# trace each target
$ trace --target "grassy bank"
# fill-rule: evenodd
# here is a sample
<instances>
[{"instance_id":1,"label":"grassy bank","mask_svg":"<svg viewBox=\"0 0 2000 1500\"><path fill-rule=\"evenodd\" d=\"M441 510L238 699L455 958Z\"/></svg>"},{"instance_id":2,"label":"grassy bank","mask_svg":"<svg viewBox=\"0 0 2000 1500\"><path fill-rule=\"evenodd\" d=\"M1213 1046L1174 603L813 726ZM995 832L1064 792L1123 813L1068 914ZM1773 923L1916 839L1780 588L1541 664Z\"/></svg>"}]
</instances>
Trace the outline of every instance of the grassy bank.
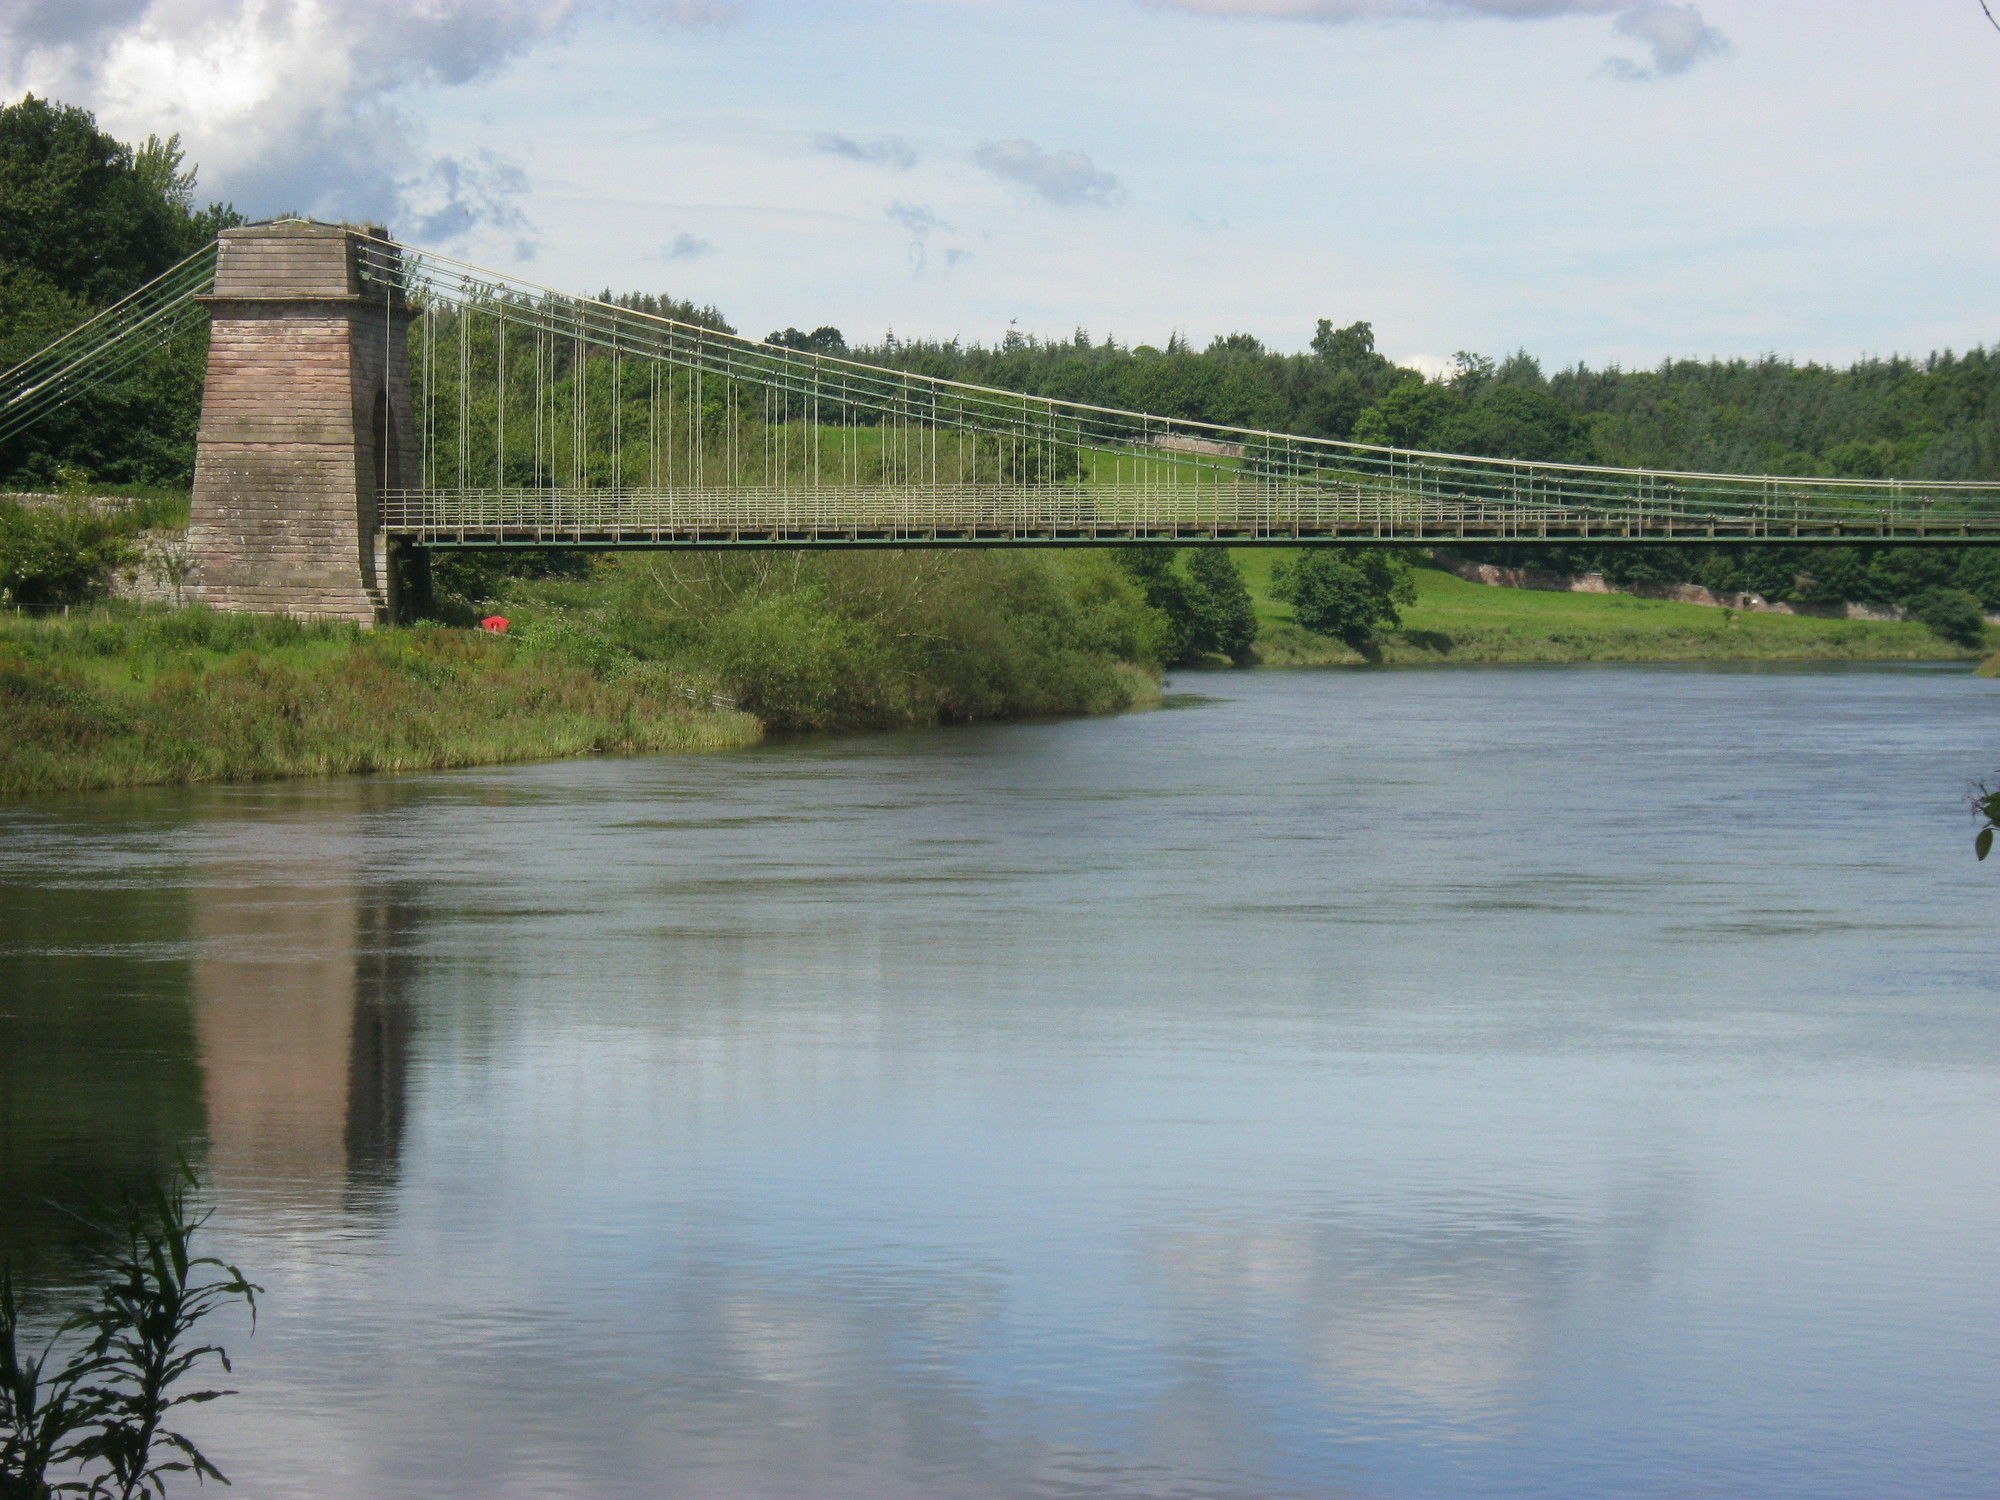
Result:
<instances>
[{"instance_id":1,"label":"grassy bank","mask_svg":"<svg viewBox=\"0 0 2000 1500\"><path fill-rule=\"evenodd\" d=\"M115 786L407 770L594 754L719 748L753 742L763 732L754 717L691 700L684 691L699 687L655 666L608 677L558 655L467 632L432 628L366 634L348 627L183 611L0 621L0 795Z\"/></svg>"},{"instance_id":2,"label":"grassy bank","mask_svg":"<svg viewBox=\"0 0 2000 1500\"><path fill-rule=\"evenodd\" d=\"M710 749L749 744L770 729L870 727L1114 711L1154 697L1166 625L1109 553L642 554L600 558L566 576L515 577L480 559L458 568L457 626L374 631L265 618L104 607L65 619L0 616L0 796L131 785L423 769L588 755ZM1920 626L1748 614L1613 595L1558 594L1485 587L1420 569L1417 601L1381 645L1385 663L1740 660L1934 660L1965 656ZM1275 551L1238 552L1258 613L1261 659L1274 666L1352 663L1357 653L1298 628L1269 591ZM461 627L494 608L515 622L504 638Z\"/></svg>"},{"instance_id":3,"label":"grassy bank","mask_svg":"<svg viewBox=\"0 0 2000 1500\"><path fill-rule=\"evenodd\" d=\"M505 637L438 625L376 631L259 617L107 607L65 618L0 615L0 796L103 787L411 770L604 754L716 749L753 743L769 728L854 727L1116 710L1157 694L1150 616L1131 583L1103 560L928 554L921 556L607 559L585 578L497 581L497 604L516 625Z\"/></svg>"},{"instance_id":4,"label":"grassy bank","mask_svg":"<svg viewBox=\"0 0 2000 1500\"><path fill-rule=\"evenodd\" d=\"M1838 620L1727 610L1619 595L1557 593L1484 586L1432 568L1417 569L1417 603L1402 610L1402 627L1383 636L1381 660L1391 664L1462 662L1951 660L1971 659L1979 653L1953 647L1919 624ZM1340 643L1309 634L1292 623L1288 609L1271 595L1271 569L1287 552L1282 549L1245 549L1238 554L1258 613L1260 659L1271 665L1355 664L1362 657Z\"/></svg>"}]
</instances>

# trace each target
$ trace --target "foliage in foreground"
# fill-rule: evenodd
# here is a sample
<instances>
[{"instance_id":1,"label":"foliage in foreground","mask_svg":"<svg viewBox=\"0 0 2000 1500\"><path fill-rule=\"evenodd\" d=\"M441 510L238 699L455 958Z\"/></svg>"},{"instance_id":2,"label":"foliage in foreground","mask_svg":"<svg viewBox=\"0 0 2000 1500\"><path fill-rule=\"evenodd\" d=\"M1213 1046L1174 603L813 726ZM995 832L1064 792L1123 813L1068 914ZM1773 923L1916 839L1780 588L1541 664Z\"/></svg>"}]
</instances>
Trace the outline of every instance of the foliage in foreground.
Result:
<instances>
[{"instance_id":1,"label":"foliage in foreground","mask_svg":"<svg viewBox=\"0 0 2000 1500\"><path fill-rule=\"evenodd\" d=\"M178 1408L219 1399L229 1391L181 1389L184 1380L210 1361L230 1369L228 1353L219 1345L194 1342L197 1328L215 1313L240 1302L254 1315L257 1288L234 1267L194 1253L193 1240L208 1217L189 1201L196 1180L184 1167L180 1179L129 1204L119 1223L95 1227L102 1274L95 1296L36 1344L27 1336L11 1267L0 1266L0 1500L41 1500L58 1494L117 1500L164 1496L170 1477L187 1474L229 1482L188 1436L168 1425Z\"/></svg>"},{"instance_id":2,"label":"foliage in foreground","mask_svg":"<svg viewBox=\"0 0 2000 1500\"><path fill-rule=\"evenodd\" d=\"M1974 801L1975 809L1982 819L1982 826L1975 835L1975 852L1980 861L1986 860L1990 854L1995 840L1996 832L2000 832L2000 791L1983 791Z\"/></svg>"}]
</instances>

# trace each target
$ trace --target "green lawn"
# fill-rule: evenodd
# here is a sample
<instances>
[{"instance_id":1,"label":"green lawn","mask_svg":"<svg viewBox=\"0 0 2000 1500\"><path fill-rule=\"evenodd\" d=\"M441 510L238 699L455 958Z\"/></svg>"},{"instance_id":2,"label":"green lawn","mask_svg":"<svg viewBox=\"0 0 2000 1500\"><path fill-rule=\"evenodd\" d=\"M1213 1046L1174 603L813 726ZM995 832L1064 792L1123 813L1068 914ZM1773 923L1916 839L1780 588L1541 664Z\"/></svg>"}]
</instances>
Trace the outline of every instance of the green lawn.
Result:
<instances>
[{"instance_id":1,"label":"green lawn","mask_svg":"<svg viewBox=\"0 0 2000 1500\"><path fill-rule=\"evenodd\" d=\"M1483 586L1431 568L1417 569L1418 602L1403 611L1402 627L1384 638L1381 660L1391 663L1737 660L1948 660L1974 657L1916 624L1837 620L1735 611L1613 594L1573 594ZM1236 553L1258 610L1261 657L1273 666L1351 663L1361 658L1337 642L1311 635L1293 624L1287 607L1270 596L1271 569L1293 549L1243 548Z\"/></svg>"}]
</instances>

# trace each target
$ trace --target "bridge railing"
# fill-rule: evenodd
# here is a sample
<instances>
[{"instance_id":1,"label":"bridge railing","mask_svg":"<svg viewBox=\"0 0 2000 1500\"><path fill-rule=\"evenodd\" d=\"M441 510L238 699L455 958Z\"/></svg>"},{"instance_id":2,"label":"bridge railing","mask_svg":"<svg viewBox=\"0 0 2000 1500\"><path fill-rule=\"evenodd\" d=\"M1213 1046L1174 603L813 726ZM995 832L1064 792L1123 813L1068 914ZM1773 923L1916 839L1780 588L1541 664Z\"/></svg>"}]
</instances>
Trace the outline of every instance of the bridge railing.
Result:
<instances>
[{"instance_id":1,"label":"bridge railing","mask_svg":"<svg viewBox=\"0 0 2000 1500\"><path fill-rule=\"evenodd\" d=\"M431 545L700 545L754 542L1051 542L1099 540L1364 541L1522 540L1711 541L2000 540L2000 515L1955 521L1836 510L1779 519L1750 512L1726 514L1661 506L1647 512L1430 497L1364 486L1310 488L1241 482L1179 486L1050 485L1031 489L1013 485L729 487L671 489L455 489L391 491L380 502L380 523L388 530Z\"/></svg>"},{"instance_id":2,"label":"bridge railing","mask_svg":"<svg viewBox=\"0 0 2000 1500\"><path fill-rule=\"evenodd\" d=\"M1001 390L770 344L597 299L582 298L387 242L363 249L364 262L424 313L413 335L426 494L490 495L517 515L538 504L550 515L573 513L572 493L734 495L738 504L766 505L795 492L970 495L985 488L1040 495L1038 514L1087 491L1098 512L1145 503L1258 509L1338 501L1507 511L1531 527L1558 513L1574 526L1614 522L1655 533L1702 528L1920 535L1939 528L1966 535L2000 522L2000 483L1912 480L1857 480L1680 472L1508 460L1392 448L1212 424Z\"/></svg>"}]
</instances>

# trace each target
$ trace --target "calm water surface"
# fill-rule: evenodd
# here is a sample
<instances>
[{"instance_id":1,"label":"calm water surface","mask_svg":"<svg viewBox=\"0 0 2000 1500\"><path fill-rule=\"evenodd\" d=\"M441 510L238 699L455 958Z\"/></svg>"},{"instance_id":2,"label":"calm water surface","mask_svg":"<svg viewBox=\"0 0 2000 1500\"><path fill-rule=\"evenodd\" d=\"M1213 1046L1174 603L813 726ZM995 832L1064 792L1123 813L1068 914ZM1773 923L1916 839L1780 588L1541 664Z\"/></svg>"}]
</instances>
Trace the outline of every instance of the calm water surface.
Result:
<instances>
[{"instance_id":1,"label":"calm water surface","mask_svg":"<svg viewBox=\"0 0 2000 1500\"><path fill-rule=\"evenodd\" d=\"M0 809L0 1241L57 1284L74 1262L41 1196L75 1197L192 1147L220 1205L211 1240L269 1288L256 1336L232 1329L243 1396L202 1411L199 1432L246 1497L712 1497L716 1500L1012 1500L1016 1497L1966 1497L2000 1494L1999 872L1972 865L1965 788L2000 762L2000 684L1934 668L1750 671L1628 667L1189 675L1178 707L1119 719L829 739L731 754L84 798Z\"/></svg>"}]
</instances>

